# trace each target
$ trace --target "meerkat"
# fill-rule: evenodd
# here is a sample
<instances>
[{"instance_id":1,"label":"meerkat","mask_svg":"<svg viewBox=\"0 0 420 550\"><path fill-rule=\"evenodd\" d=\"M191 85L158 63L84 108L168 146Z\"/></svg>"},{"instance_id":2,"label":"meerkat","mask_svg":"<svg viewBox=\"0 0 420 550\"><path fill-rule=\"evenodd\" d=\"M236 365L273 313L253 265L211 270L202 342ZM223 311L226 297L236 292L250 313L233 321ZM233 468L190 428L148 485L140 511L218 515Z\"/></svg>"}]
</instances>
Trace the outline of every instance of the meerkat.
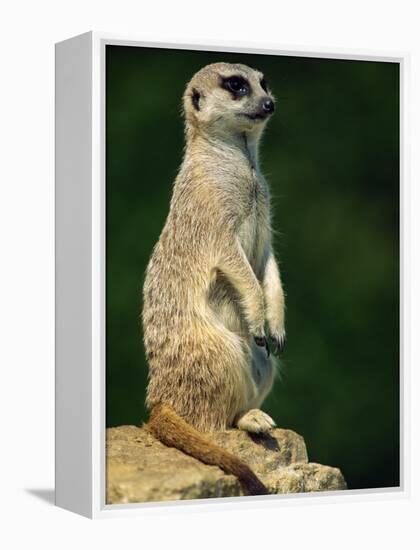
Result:
<instances>
[{"instance_id":1,"label":"meerkat","mask_svg":"<svg viewBox=\"0 0 420 550\"><path fill-rule=\"evenodd\" d=\"M186 143L184 158L175 182L168 216L147 268L143 291L143 314L144 342L149 368L149 378L146 401L150 414L148 429L164 444L175 447L208 464L219 465L225 472L236 475L248 494L265 494L267 489L250 469L236 457L210 442L203 433L235 427L253 433L268 433L276 423L259 408L272 387L275 373L268 341L272 341L277 352L282 352L285 344L284 297L279 271L272 247L269 188L259 168L258 145L264 128L275 109L274 100L262 73L241 64L215 63L202 68L187 85L183 99Z\"/></svg>"}]
</instances>

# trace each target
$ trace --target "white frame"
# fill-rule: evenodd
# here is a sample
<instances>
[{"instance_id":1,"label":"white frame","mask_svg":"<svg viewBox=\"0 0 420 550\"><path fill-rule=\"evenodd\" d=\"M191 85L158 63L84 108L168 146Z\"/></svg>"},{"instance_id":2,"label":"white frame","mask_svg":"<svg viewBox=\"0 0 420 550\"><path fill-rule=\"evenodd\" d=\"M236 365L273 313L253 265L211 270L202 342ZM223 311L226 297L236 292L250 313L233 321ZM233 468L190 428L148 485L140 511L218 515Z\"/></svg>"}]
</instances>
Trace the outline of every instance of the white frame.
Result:
<instances>
[{"instance_id":1,"label":"white frame","mask_svg":"<svg viewBox=\"0 0 420 550\"><path fill-rule=\"evenodd\" d=\"M181 41L152 42L105 33L90 32L56 44L56 505L91 518L99 518L138 514L153 514L161 512L163 507L170 507L171 513L213 507L223 508L260 507L312 503L341 501L408 497L410 484L409 453L409 356L403 352L409 349L408 272L408 234L409 220L408 155L407 137L408 133L408 89L407 80L409 57L406 53L394 54L360 51L342 51L323 49L309 52L303 48L266 44L225 43L185 44ZM400 483L400 487L391 488L217 499L158 503L141 503L122 505L105 505L105 175L105 49L106 45L125 45L137 47L185 49L373 61L400 63L400 315Z\"/></svg>"}]
</instances>

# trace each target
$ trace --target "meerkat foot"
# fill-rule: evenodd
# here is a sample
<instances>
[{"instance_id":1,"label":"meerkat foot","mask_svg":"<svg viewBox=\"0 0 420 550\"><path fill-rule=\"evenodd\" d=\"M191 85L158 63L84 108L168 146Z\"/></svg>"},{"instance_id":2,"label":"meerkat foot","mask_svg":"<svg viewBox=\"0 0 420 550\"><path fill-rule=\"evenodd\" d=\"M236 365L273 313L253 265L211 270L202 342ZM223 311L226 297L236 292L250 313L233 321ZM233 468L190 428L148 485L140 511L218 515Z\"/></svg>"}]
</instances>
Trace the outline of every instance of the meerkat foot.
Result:
<instances>
[{"instance_id":1,"label":"meerkat foot","mask_svg":"<svg viewBox=\"0 0 420 550\"><path fill-rule=\"evenodd\" d=\"M237 426L239 429L253 433L265 433L269 431L276 426L275 422L270 416L259 409L251 409L244 414L237 422Z\"/></svg>"}]
</instances>

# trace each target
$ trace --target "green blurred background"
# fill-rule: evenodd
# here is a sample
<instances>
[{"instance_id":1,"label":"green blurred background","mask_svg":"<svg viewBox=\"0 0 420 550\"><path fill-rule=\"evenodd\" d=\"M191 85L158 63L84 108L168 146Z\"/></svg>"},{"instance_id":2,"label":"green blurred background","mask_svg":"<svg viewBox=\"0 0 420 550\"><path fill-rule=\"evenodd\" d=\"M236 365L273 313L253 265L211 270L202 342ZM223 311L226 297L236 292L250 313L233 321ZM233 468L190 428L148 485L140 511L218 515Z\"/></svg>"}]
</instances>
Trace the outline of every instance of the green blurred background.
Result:
<instances>
[{"instance_id":1,"label":"green blurred background","mask_svg":"<svg viewBox=\"0 0 420 550\"><path fill-rule=\"evenodd\" d=\"M310 460L340 467L350 488L399 486L399 64L388 63L107 46L106 55L106 281L106 367L107 425L140 424L148 418L144 405L147 376L140 321L142 283L147 263L167 216L172 185L182 158L184 141L181 99L186 82L203 66L216 61L241 62L263 71L277 99L277 110L265 133L261 153L262 167L272 188L276 250L287 295L287 348L282 360L282 375L263 407L282 427L293 429L305 437Z\"/></svg>"}]
</instances>

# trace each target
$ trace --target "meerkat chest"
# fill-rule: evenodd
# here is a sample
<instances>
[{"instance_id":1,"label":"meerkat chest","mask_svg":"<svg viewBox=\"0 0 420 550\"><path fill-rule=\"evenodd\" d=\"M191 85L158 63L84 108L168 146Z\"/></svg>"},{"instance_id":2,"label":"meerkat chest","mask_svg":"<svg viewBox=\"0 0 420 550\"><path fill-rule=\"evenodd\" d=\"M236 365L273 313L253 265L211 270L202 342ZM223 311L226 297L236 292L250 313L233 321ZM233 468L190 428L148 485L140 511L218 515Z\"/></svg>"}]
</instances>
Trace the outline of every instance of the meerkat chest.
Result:
<instances>
[{"instance_id":1,"label":"meerkat chest","mask_svg":"<svg viewBox=\"0 0 420 550\"><path fill-rule=\"evenodd\" d=\"M244 251L253 267L256 267L263 252L267 240L269 236L269 200L266 182L253 170L250 178L245 187L246 193L244 200L245 207L239 230L238 236Z\"/></svg>"}]
</instances>

